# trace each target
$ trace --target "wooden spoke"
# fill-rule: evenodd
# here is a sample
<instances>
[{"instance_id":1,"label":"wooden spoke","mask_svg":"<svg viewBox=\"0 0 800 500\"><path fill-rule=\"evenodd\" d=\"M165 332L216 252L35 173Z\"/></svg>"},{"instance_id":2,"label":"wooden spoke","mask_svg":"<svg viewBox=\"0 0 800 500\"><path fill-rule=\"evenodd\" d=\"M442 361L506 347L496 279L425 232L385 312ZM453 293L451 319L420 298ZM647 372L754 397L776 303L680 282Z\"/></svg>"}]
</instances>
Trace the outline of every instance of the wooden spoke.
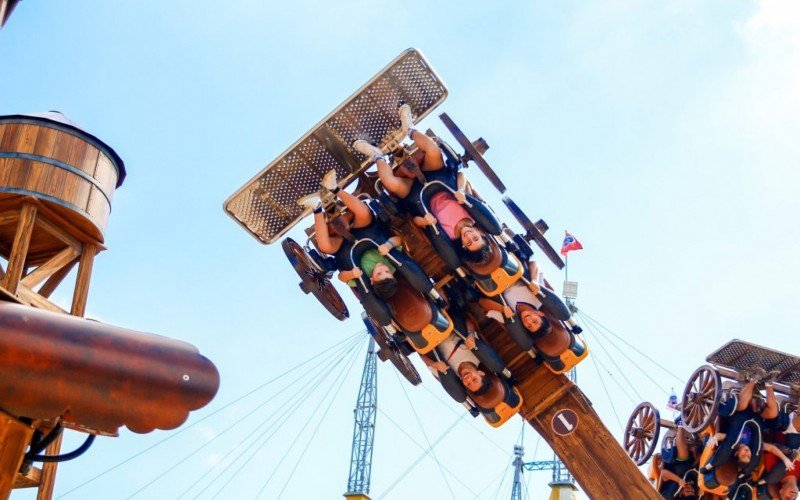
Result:
<instances>
[{"instance_id":1,"label":"wooden spoke","mask_svg":"<svg viewBox=\"0 0 800 500\"><path fill-rule=\"evenodd\" d=\"M692 375L687 383L682 396L681 412L684 425L691 434L699 432L708 426L716 416L720 400L722 388L720 375L715 368L709 365L704 365L697 369Z\"/></svg>"},{"instance_id":2,"label":"wooden spoke","mask_svg":"<svg viewBox=\"0 0 800 500\"><path fill-rule=\"evenodd\" d=\"M660 416L658 411L651 403L645 402L636 407L630 417L626 426L624 437L624 448L633 461L638 465L642 465L649 460L655 450L655 446L658 442L660 431Z\"/></svg>"},{"instance_id":3,"label":"wooden spoke","mask_svg":"<svg viewBox=\"0 0 800 500\"><path fill-rule=\"evenodd\" d=\"M308 255L303 247L290 238L286 238L282 243L282 249L301 280L300 288L307 293L312 293L323 306L335 317L340 320L344 320L349 317L349 312L341 296L330 281L326 272L320 268L312 258Z\"/></svg>"}]
</instances>

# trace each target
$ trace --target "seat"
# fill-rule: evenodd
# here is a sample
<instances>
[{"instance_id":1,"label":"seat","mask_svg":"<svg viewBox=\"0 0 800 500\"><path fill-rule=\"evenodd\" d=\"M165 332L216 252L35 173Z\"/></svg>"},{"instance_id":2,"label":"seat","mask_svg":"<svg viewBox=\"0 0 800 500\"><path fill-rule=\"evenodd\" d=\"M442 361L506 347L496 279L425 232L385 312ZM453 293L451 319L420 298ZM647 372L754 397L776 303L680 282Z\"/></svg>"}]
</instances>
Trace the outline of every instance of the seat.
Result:
<instances>
[{"instance_id":1,"label":"seat","mask_svg":"<svg viewBox=\"0 0 800 500\"><path fill-rule=\"evenodd\" d=\"M398 279L398 287L395 295L386 301L394 319L405 333L415 350L421 354L428 353L450 335L454 327L452 321L445 311L440 309L428 299L410 286L404 279Z\"/></svg>"},{"instance_id":2,"label":"seat","mask_svg":"<svg viewBox=\"0 0 800 500\"><path fill-rule=\"evenodd\" d=\"M510 254L493 240L489 240L492 248L492 253L490 258L485 263L479 264L469 264L469 268L475 280L476 285L482 293L488 297L493 297L499 295L520 279L523 275L524 270L522 265L514 255Z\"/></svg>"}]
</instances>

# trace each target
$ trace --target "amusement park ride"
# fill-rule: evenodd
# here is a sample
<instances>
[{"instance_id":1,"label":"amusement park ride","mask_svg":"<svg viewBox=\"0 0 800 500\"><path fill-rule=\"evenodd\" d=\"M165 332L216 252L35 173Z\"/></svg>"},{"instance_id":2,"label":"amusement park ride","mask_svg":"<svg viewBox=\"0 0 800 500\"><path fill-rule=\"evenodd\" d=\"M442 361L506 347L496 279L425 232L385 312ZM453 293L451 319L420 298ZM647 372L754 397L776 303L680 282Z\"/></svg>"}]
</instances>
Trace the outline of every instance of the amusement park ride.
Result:
<instances>
[{"instance_id":1,"label":"amusement park ride","mask_svg":"<svg viewBox=\"0 0 800 500\"><path fill-rule=\"evenodd\" d=\"M398 158L403 156L403 133L397 110L405 102L411 109L416 123L428 115L447 98L447 88L425 58L417 51L409 48L226 201L223 209L245 230L263 244L273 244L312 213L297 201L318 192L328 210L337 211L332 193L320 191L320 184L329 170L335 170L341 189L349 188L369 204L375 216L403 238L405 251L424 269L444 303L444 312L455 306L464 308L471 299L468 290L475 291L468 272L443 260L423 232L401 216L394 201L377 180L371 159L352 147L355 140L364 139ZM499 426L518 413L542 435L589 495L596 498L659 498L655 491L605 427L580 389L565 376L543 363L540 357L524 351L493 321L482 321L480 328L483 339L499 354L503 364L514 377L513 390L519 396L517 405L503 405L488 412L467 398L464 404L474 416L482 413L490 425ZM331 282L336 267L315 246L313 227L306 230L309 239L303 246L288 237L281 242L290 262L300 276L302 292L313 294L333 316L342 321L351 315ZM427 353L452 330L428 330L418 322L416 330L429 333L421 340L400 320L384 325L363 313L362 318L379 348L378 359L390 361L411 384L418 385L422 380L407 356L414 352ZM529 242L534 243L558 269L565 264L543 235L548 226L542 221L533 223L509 196L502 199L524 230L516 233L505 223L498 238L507 243L508 253L520 256L523 263L532 253ZM481 139L470 141L448 115L441 113L440 118L464 151L461 155L430 131L426 132L440 145L446 160L459 169L474 163L502 194L507 189L482 156L489 146ZM515 279L499 272L488 279L502 291ZM583 358L565 358L564 373ZM473 203L484 203L478 194L472 189ZM615 463L611 469L597 465Z\"/></svg>"}]
</instances>

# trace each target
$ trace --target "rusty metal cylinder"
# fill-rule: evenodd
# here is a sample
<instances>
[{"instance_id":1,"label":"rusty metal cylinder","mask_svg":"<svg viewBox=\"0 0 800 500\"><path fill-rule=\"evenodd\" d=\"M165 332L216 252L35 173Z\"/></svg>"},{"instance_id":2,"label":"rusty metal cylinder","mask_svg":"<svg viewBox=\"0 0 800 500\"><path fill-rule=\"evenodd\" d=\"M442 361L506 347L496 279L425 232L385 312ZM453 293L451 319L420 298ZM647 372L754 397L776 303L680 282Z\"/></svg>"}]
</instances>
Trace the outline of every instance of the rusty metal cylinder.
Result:
<instances>
[{"instance_id":1,"label":"rusty metal cylinder","mask_svg":"<svg viewBox=\"0 0 800 500\"><path fill-rule=\"evenodd\" d=\"M32 308L12 303L0 303L0 409L18 418L54 419L63 415L66 425L92 432L113 435L123 425L135 432L144 433L157 429L174 429L186 420L190 411L201 408L211 401L219 388L219 374L215 366L188 343L153 334L138 332L86 319Z\"/></svg>"}]
</instances>

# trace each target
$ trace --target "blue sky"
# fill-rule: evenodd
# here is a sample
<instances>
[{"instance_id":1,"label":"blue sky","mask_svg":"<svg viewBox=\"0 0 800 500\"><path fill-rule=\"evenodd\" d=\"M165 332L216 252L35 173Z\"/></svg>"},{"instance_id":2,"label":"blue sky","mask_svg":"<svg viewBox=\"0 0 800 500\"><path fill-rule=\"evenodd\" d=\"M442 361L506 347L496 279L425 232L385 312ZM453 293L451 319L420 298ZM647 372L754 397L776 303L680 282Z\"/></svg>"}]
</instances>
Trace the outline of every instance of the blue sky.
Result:
<instances>
[{"instance_id":1,"label":"blue sky","mask_svg":"<svg viewBox=\"0 0 800 500\"><path fill-rule=\"evenodd\" d=\"M419 47L449 85L450 96L442 107L471 136L489 141L488 160L510 186L510 195L533 217L547 220L554 245L568 228L586 247L570 258L570 277L580 282L578 306L684 380L713 350L734 337L798 353L794 332L800 200L800 9L792 0L768 1L446 2L226 2L44 2L22 1L0 34L0 115L57 109L113 147L125 161L129 176L116 195L107 233L107 250L96 259L88 313L106 322L189 340L217 364L223 377L220 393L210 406L189 418L192 423L360 329L356 319L341 324L296 288L297 279L278 246L261 246L222 213L222 201L405 48ZM294 438L323 396L316 392L283 429L246 464L217 498L253 498L279 463L261 498L294 498L331 498L345 492L353 411L363 352L359 353L304 459L288 481L305 440ZM280 389L270 386L97 479L64 498L126 498L215 435L219 437L134 498L175 498L196 481L217 474L212 467L249 432L259 432L274 421L275 400L223 435L223 431ZM425 458L384 497L506 498L510 485L500 483L521 428L518 421L496 431L466 416L435 448L437 461ZM425 372L424 387L405 387L422 427L389 365L379 365L379 405L372 493L379 497L422 452L411 439L426 447L452 425L458 410ZM620 434L614 409L623 421L641 396L663 405L667 396L619 357L617 371L598 345L594 355L614 377L604 374L612 406L590 360L580 366L579 382L612 432ZM56 497L168 436L164 431L141 437L124 431L119 439L101 439L85 457L61 466ZM510 220L494 191L473 171L471 177L499 213ZM537 472L530 484L531 498L542 498L549 475ZM642 365L665 389L682 385L643 361ZM526 459L534 458L535 432L525 433ZM618 388L630 378L640 393L629 399ZM542 265L553 283L564 278L553 266ZM443 130L433 116L422 125ZM15 492L12 498L32 498L29 492ZM535 458L550 458L541 445Z\"/></svg>"}]
</instances>

